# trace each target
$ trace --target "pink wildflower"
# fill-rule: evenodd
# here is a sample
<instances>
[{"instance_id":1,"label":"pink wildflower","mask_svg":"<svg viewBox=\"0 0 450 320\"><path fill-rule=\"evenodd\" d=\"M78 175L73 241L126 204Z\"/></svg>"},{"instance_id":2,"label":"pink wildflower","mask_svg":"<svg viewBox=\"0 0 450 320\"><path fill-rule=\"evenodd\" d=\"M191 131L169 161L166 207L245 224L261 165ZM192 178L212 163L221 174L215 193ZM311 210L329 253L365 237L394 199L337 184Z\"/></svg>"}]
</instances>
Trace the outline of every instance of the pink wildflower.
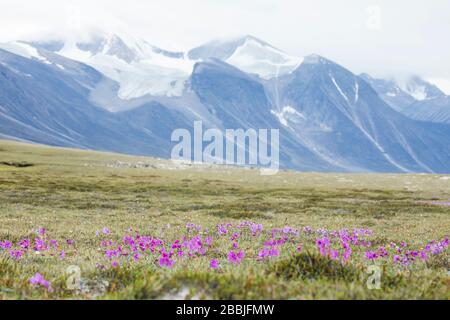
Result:
<instances>
[{"instance_id":1,"label":"pink wildflower","mask_svg":"<svg viewBox=\"0 0 450 320\"><path fill-rule=\"evenodd\" d=\"M336 250L331 249L330 252L330 258L333 260L338 260L339 258L339 252L340 251Z\"/></svg>"},{"instance_id":2,"label":"pink wildflower","mask_svg":"<svg viewBox=\"0 0 450 320\"><path fill-rule=\"evenodd\" d=\"M242 251L237 252L233 251L230 251L228 257L229 262L230 262L237 265L238 264L240 264L245 257L245 253Z\"/></svg>"},{"instance_id":3,"label":"pink wildflower","mask_svg":"<svg viewBox=\"0 0 450 320\"><path fill-rule=\"evenodd\" d=\"M261 260L266 258L275 257L279 256L280 253L278 249L276 248L266 248L262 250L261 250L258 255L258 259Z\"/></svg>"},{"instance_id":4,"label":"pink wildflower","mask_svg":"<svg viewBox=\"0 0 450 320\"><path fill-rule=\"evenodd\" d=\"M217 228L219 235L224 235L228 234L228 230L225 226L221 225L218 225Z\"/></svg>"},{"instance_id":5,"label":"pink wildflower","mask_svg":"<svg viewBox=\"0 0 450 320\"><path fill-rule=\"evenodd\" d=\"M366 259L370 260L374 260L378 258L379 257L377 253L375 252L374 252L369 251L365 253Z\"/></svg>"},{"instance_id":6,"label":"pink wildflower","mask_svg":"<svg viewBox=\"0 0 450 320\"><path fill-rule=\"evenodd\" d=\"M36 273L33 277L29 279L29 283L36 287L39 286L45 287L49 292L52 292L51 285L49 281L45 280L45 278L40 273Z\"/></svg>"},{"instance_id":7,"label":"pink wildflower","mask_svg":"<svg viewBox=\"0 0 450 320\"><path fill-rule=\"evenodd\" d=\"M2 249L6 249L4 250L12 248L12 244L13 245L10 241L3 241L5 242L0 242L0 248Z\"/></svg>"},{"instance_id":8,"label":"pink wildflower","mask_svg":"<svg viewBox=\"0 0 450 320\"><path fill-rule=\"evenodd\" d=\"M20 241L19 241L18 245L24 249L28 249L30 246L30 240L28 239L24 239Z\"/></svg>"},{"instance_id":9,"label":"pink wildflower","mask_svg":"<svg viewBox=\"0 0 450 320\"><path fill-rule=\"evenodd\" d=\"M167 256L163 256L159 261L159 265L162 267L172 268L174 266L175 262L176 261L172 260Z\"/></svg>"},{"instance_id":10,"label":"pink wildflower","mask_svg":"<svg viewBox=\"0 0 450 320\"><path fill-rule=\"evenodd\" d=\"M12 258L16 260L20 260L23 256L24 252L23 250L12 250L9 252L11 257Z\"/></svg>"},{"instance_id":11,"label":"pink wildflower","mask_svg":"<svg viewBox=\"0 0 450 320\"><path fill-rule=\"evenodd\" d=\"M214 269L218 269L220 267L219 262L217 259L212 259L214 260L211 260L210 264L210 268Z\"/></svg>"}]
</instances>

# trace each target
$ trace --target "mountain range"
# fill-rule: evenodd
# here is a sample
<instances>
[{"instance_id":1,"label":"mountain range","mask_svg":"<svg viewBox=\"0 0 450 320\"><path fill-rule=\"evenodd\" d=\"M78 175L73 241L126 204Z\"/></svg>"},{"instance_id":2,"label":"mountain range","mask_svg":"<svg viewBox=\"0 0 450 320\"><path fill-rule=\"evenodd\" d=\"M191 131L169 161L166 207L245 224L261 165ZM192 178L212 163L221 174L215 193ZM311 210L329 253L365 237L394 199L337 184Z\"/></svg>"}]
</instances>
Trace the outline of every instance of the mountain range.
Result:
<instances>
[{"instance_id":1,"label":"mountain range","mask_svg":"<svg viewBox=\"0 0 450 320\"><path fill-rule=\"evenodd\" d=\"M450 123L450 101L448 96L433 84L431 84L416 76L411 77L405 81L399 82L392 79L377 79L373 78L367 74L362 74L361 77L371 85L377 92L383 100L388 103L391 107L400 112L413 119L441 123Z\"/></svg>"},{"instance_id":2,"label":"mountain range","mask_svg":"<svg viewBox=\"0 0 450 320\"><path fill-rule=\"evenodd\" d=\"M0 44L0 137L54 145L169 158L172 146L170 137L173 130L179 128L191 129L195 120L202 120L206 128L271 128L280 130L280 160L283 168L307 171L362 172L409 172L450 173L450 98L436 87L418 77L413 77L402 83L388 79L376 79L366 74L357 75L326 58L316 55L296 57L252 36L212 41L186 52L175 52L162 49L127 34L99 32L86 39L72 39L28 42L20 41Z\"/></svg>"}]
</instances>

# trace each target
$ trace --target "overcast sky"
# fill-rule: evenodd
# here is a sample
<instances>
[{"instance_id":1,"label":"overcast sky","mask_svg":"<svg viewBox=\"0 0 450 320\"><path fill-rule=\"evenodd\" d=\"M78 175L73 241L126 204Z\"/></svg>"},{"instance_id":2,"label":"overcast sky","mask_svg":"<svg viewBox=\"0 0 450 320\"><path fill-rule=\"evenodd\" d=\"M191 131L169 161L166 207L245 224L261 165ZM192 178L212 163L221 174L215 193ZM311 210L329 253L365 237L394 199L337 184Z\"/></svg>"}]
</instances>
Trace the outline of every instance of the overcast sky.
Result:
<instances>
[{"instance_id":1,"label":"overcast sky","mask_svg":"<svg viewBox=\"0 0 450 320\"><path fill-rule=\"evenodd\" d=\"M79 0L75 1L61 0L0 0L0 41L14 40L47 33L51 30L62 32L78 30L78 26L97 24L110 27L120 25L134 35L145 39L155 45L168 49L185 50L214 38L244 34L254 35L293 55L320 54L343 65L356 73L367 72L375 76L405 76L409 74L416 74L433 81L450 95L450 0L340 0L191 0Z\"/></svg>"}]
</instances>

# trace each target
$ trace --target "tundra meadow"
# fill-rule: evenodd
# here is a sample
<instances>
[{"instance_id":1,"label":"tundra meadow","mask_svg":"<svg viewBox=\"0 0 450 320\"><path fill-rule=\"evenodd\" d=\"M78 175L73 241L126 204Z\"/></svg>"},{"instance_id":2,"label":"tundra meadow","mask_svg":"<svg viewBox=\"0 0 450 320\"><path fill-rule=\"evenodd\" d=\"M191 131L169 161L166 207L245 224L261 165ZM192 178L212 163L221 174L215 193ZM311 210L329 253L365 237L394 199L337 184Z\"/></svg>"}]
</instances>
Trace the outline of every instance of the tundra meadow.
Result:
<instances>
[{"instance_id":1,"label":"tundra meadow","mask_svg":"<svg viewBox=\"0 0 450 320\"><path fill-rule=\"evenodd\" d=\"M225 166L183 164L163 160L103 153L62 149L0 141L0 299L450 299L449 235L450 231L450 177L441 175L347 174L300 173L281 171L275 176L262 176L256 169Z\"/></svg>"}]
</instances>

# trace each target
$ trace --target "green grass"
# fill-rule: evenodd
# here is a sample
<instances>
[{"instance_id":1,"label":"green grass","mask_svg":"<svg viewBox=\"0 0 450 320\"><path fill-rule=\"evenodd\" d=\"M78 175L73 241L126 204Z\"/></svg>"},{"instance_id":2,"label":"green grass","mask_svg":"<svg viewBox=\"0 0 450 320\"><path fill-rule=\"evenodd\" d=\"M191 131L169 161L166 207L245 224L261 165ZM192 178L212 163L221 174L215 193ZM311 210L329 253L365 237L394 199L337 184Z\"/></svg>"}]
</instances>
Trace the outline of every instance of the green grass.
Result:
<instances>
[{"instance_id":1,"label":"green grass","mask_svg":"<svg viewBox=\"0 0 450 320\"><path fill-rule=\"evenodd\" d=\"M235 299L450 299L449 254L434 258L427 263L400 270L384 266L382 290L367 290L366 262L360 259L344 266L310 252L296 255L285 255L264 264L247 258L239 267L226 265L219 272L211 272L209 265L210 256L187 263L180 263L170 270L159 268L152 260L116 269L98 270L95 265L100 255L94 233L107 225L118 239L131 226L142 233L173 240L184 234L186 223L192 222L213 229L218 223L250 220L264 225L265 229L287 226L335 229L346 228L371 228L375 233L374 243L406 240L413 245L419 246L433 240L442 238L450 233L450 207L428 205L421 201L450 201L450 181L438 175L352 174L332 174L281 172L275 176L260 176L258 170L194 166L176 170L175 164L163 160L104 153L45 147L0 140L0 240L17 241L25 237L33 237L32 230L41 226L46 227L51 237L57 239L74 239L76 244L67 254L64 260L49 257L33 256L17 262L0 253L0 299L68 298L91 299L150 299L173 298ZM67 290L65 284L67 279L66 268L74 264L81 268L84 289L80 292ZM53 294L31 287L27 280L37 272L41 272L52 282ZM150 168L124 168L112 166L116 161L151 164ZM241 246L252 256L258 251L251 238L242 240Z\"/></svg>"}]
</instances>

